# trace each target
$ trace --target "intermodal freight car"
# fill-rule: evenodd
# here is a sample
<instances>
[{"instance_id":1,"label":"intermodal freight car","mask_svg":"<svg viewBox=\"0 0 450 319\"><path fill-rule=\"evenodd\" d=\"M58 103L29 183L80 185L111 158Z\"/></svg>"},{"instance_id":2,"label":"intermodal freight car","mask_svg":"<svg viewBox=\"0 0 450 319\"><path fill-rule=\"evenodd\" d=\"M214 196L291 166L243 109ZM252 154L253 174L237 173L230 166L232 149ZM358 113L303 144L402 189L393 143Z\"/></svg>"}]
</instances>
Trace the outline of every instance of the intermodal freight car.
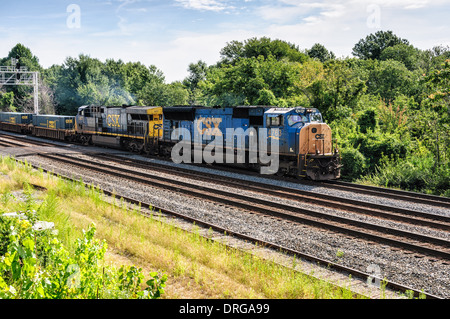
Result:
<instances>
[{"instance_id":1,"label":"intermodal freight car","mask_svg":"<svg viewBox=\"0 0 450 319\"><path fill-rule=\"evenodd\" d=\"M0 128L1 130L17 132L18 133L28 133L28 129L29 125L32 121L33 114L31 113L4 112L0 112Z\"/></svg>"},{"instance_id":2,"label":"intermodal freight car","mask_svg":"<svg viewBox=\"0 0 450 319\"><path fill-rule=\"evenodd\" d=\"M71 139L75 134L74 130L75 120L74 116L48 115L33 115L32 124L29 128L32 135L36 136L63 140L67 139Z\"/></svg>"}]
</instances>

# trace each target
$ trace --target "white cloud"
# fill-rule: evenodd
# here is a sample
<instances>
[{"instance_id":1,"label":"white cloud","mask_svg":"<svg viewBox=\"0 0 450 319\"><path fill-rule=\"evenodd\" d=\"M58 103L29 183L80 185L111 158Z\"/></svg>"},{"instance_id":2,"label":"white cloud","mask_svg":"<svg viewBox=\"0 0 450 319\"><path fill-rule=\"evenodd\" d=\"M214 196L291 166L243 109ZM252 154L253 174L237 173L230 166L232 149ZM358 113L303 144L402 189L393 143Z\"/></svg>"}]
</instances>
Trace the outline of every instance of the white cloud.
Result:
<instances>
[{"instance_id":1,"label":"white cloud","mask_svg":"<svg viewBox=\"0 0 450 319\"><path fill-rule=\"evenodd\" d=\"M429 0L372 0L367 2L367 5L372 4L376 4L385 7L394 7L408 9L416 9L425 7L428 5L432 4ZM438 0L434 4L437 4L437 2L442 2Z\"/></svg>"},{"instance_id":2,"label":"white cloud","mask_svg":"<svg viewBox=\"0 0 450 319\"><path fill-rule=\"evenodd\" d=\"M299 7L282 7L264 6L257 9L256 12L260 15L262 19L279 23L288 22L292 21L300 16L305 12L303 8Z\"/></svg>"},{"instance_id":3,"label":"white cloud","mask_svg":"<svg viewBox=\"0 0 450 319\"><path fill-rule=\"evenodd\" d=\"M227 6L223 1L209 0L174 0L178 3L185 8L190 9L209 11L222 11L226 9L233 8L232 6Z\"/></svg>"},{"instance_id":4,"label":"white cloud","mask_svg":"<svg viewBox=\"0 0 450 319\"><path fill-rule=\"evenodd\" d=\"M259 35L251 31L245 30L231 30L213 34L189 33L179 34L174 40L169 42L157 49L153 46L148 47L148 51L151 56L148 60L154 64L164 72L167 82L171 82L177 80L183 80L188 74L187 68L190 63L194 63L200 60L204 61L209 65L214 64L220 59L220 51L226 44L232 40L244 41L246 39Z\"/></svg>"}]
</instances>

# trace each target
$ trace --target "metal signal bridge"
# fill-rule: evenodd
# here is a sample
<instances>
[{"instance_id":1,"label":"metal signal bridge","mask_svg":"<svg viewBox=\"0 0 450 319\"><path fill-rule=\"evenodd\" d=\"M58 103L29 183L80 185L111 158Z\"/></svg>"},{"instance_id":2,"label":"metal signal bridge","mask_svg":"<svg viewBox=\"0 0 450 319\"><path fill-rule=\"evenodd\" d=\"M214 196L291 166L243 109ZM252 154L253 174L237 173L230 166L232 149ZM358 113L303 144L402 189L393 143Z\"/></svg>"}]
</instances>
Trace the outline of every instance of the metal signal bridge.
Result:
<instances>
[{"instance_id":1,"label":"metal signal bridge","mask_svg":"<svg viewBox=\"0 0 450 319\"><path fill-rule=\"evenodd\" d=\"M18 85L33 86L34 113L39 115L38 89L38 78L39 72L28 71L27 67L23 66L20 66L19 60L11 57L11 66L0 66L0 88L4 85Z\"/></svg>"}]
</instances>

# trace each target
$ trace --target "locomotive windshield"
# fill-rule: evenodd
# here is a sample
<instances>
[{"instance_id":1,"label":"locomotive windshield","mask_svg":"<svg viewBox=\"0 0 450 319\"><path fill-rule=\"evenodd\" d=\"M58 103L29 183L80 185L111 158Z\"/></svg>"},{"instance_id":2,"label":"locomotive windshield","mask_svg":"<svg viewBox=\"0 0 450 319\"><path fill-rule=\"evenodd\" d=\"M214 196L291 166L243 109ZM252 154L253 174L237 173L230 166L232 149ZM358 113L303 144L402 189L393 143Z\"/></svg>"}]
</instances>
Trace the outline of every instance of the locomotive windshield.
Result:
<instances>
[{"instance_id":1,"label":"locomotive windshield","mask_svg":"<svg viewBox=\"0 0 450 319\"><path fill-rule=\"evenodd\" d=\"M320 123L322 122L322 118L321 114L317 112L318 113L311 113L310 116L310 122L315 122Z\"/></svg>"},{"instance_id":2,"label":"locomotive windshield","mask_svg":"<svg viewBox=\"0 0 450 319\"><path fill-rule=\"evenodd\" d=\"M317 112L318 113L314 113L298 114L289 115L288 118L288 126L292 126L298 123L304 123L313 122L320 123L322 122L322 118L321 114Z\"/></svg>"},{"instance_id":3,"label":"locomotive windshield","mask_svg":"<svg viewBox=\"0 0 450 319\"><path fill-rule=\"evenodd\" d=\"M292 126L297 123L302 122L308 122L308 119L306 115L289 115L288 118L288 125L291 126Z\"/></svg>"}]
</instances>

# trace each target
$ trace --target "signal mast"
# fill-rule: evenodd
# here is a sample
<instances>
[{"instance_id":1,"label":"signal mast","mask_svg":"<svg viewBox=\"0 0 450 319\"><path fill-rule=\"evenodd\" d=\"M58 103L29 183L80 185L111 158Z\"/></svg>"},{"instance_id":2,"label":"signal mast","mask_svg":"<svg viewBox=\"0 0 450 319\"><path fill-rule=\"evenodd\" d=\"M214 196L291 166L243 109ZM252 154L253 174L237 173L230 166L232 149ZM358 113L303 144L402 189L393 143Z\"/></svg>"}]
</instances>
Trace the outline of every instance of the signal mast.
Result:
<instances>
[{"instance_id":1,"label":"signal mast","mask_svg":"<svg viewBox=\"0 0 450 319\"><path fill-rule=\"evenodd\" d=\"M27 67L21 66L18 58L11 58L11 66L0 66L0 88L4 85L18 85L33 86L34 113L39 115L38 89L38 78L39 72L28 71Z\"/></svg>"}]
</instances>

